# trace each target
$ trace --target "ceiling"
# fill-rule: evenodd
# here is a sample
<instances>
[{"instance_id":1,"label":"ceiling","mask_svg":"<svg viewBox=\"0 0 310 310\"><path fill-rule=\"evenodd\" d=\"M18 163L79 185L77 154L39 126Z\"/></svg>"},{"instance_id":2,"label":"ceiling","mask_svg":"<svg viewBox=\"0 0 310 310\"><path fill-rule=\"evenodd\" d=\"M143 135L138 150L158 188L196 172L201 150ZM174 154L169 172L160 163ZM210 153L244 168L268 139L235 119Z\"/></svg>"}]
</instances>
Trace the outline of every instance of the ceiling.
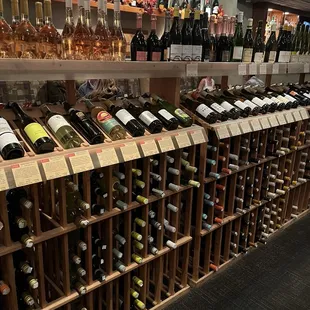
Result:
<instances>
[{"instance_id":1,"label":"ceiling","mask_svg":"<svg viewBox=\"0 0 310 310\"><path fill-rule=\"evenodd\" d=\"M267 3L272 3L277 5L287 7L285 8L290 8L303 11L303 12L307 11L308 14L310 11L310 0L271 0L267 1L257 0L250 0L252 1L247 0L246 2L258 3L269 2Z\"/></svg>"}]
</instances>

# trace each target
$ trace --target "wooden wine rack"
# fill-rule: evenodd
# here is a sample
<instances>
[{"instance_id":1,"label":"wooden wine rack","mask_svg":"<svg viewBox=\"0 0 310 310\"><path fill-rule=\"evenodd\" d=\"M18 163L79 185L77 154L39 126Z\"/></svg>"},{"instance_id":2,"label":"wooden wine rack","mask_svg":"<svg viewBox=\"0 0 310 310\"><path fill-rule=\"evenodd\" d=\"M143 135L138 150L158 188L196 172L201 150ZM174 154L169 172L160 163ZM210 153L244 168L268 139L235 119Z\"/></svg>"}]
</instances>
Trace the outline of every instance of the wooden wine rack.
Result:
<instances>
[{"instance_id":1,"label":"wooden wine rack","mask_svg":"<svg viewBox=\"0 0 310 310\"><path fill-rule=\"evenodd\" d=\"M297 110L274 114L276 122L261 116L210 126L189 111L197 124L189 128L180 128L175 131L135 138L129 136L123 141L112 141L107 138L103 144L90 146L86 142L78 149L64 150L57 142L53 153L36 155L27 143L10 111L1 110L0 115L8 119L26 150L26 155L23 159L8 161L0 160L0 220L5 225L0 232L0 276L11 288L10 294L0 297L5 309L18 309L18 298L16 288L13 257L17 254L23 252L33 267L39 282L38 289L30 291L36 302L35 309L50 310L54 309L73 310L85 307L89 310L109 310L130 309L130 289L133 285L132 277L136 275L145 282L142 288L135 287L147 309L161 309L192 287L202 282L215 271L241 255L238 245L248 248L249 241L254 248L261 236L256 224L258 218L263 218L268 232L270 228L276 232L307 213L310 189L309 182L293 182L304 176L299 170L299 163L309 157L310 141L308 116L304 109L298 109L298 114L294 114ZM150 91L179 106L180 77L187 75L202 75L206 73L222 77L222 87L227 86L227 76L236 72L250 74L255 69L249 65L200 63L105 63L90 61L0 60L0 78L9 80L62 79L66 79L68 102L74 103L74 79L99 78L150 78ZM84 230L68 222L66 210L66 194L65 179L69 178L83 189L83 199L90 204L92 187L90 180L92 170L104 173L108 197L97 202L105 205L105 212L101 215L92 215L89 209L84 213L90 224ZM34 243L33 249L25 249L20 242L12 242L10 232L6 198L6 189L23 186L33 204L33 208L22 213L31 225L31 233ZM250 159L240 151L241 139L247 139L248 148L254 139L261 161L244 165L229 175L221 174L218 180L207 176L210 169L205 159L213 159L216 163L210 170L216 172L228 167L229 159L225 162L219 160L222 155L228 159L230 153L239 155L245 162ZM76 235L88 245L86 251L77 251L87 275L82 280L88 292L82 296L70 287L70 263L69 252ZM300 145L280 156L266 156L268 137L275 129L284 130L283 137L294 136ZM270 164L277 164L279 172L291 178L268 191L283 190L283 185L290 188L282 194L277 194L269 201L260 199L264 184L263 172L272 173ZM105 280L101 282L93 279L92 252L92 236L96 232L107 246L100 254L104 261ZM242 213L236 211L236 184L245 186L246 178L258 188L253 197L262 203L252 204ZM123 211L114 206L112 184L113 170L121 170L126 176L122 183L129 189L123 198L129 207ZM163 229L152 233L156 240L157 255L150 254L148 247L148 237L151 225L148 214L151 209L156 212L156 220L164 228L164 218L177 230L173 233ZM114 268L112 249L119 246L112 236L119 229L127 241L121 249L126 270L122 274ZM148 198L148 204L140 204L132 199L133 181L132 168L140 168L143 172L141 179L146 185L142 191L143 196ZM301 82L310 66L280 64L276 73L300 73ZM200 188L180 185L180 191L174 192L167 188L167 180L179 185L183 176L200 181ZM150 184L150 170L155 172L163 178L156 186L166 194L163 198L152 195ZM134 250L131 234L132 230L138 230L142 237L143 249L139 251ZM204 207L205 192L213 202L218 197L218 204L225 208L220 214L214 207ZM184 152L188 153L187 161L199 170L194 174L183 169L181 161ZM255 67L266 74L266 82L270 84L273 64ZM35 109L26 112L42 124L41 112ZM143 228L137 227L133 220L137 215L148 224ZM167 173L168 166L180 170L183 174L173 177ZM177 249L168 248L164 242L164 236L176 243ZM211 225L210 229L202 229L202 213L207 213L206 223ZM141 264L134 262L131 256L136 251L143 259ZM166 207L168 202L178 207L178 212L174 213ZM239 241L240 231L249 237L248 242ZM160 165L153 167L149 158L156 158ZM218 148L215 153L207 149L209 144ZM219 152L221 142L230 147ZM172 165L167 161L167 155L176 159ZM285 141L278 138L280 146L286 147ZM222 185L222 191L217 193L216 184ZM63 112L58 107L52 106L52 111ZM230 242L236 243L236 248L230 249ZM214 222L215 216L221 220L220 224ZM54 193L58 192L58 204ZM242 225L249 221L254 225ZM232 236L232 230L239 235ZM76 163L71 157L78 158Z\"/></svg>"}]
</instances>

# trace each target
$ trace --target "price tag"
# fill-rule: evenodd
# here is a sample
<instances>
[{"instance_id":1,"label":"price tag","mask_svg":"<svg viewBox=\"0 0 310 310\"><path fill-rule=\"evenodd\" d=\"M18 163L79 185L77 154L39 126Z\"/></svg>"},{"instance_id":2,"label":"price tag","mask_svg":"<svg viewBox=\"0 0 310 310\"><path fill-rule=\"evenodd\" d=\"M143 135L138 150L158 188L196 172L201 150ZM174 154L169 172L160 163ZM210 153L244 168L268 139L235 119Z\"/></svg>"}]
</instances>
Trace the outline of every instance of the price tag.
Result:
<instances>
[{"instance_id":1,"label":"price tag","mask_svg":"<svg viewBox=\"0 0 310 310\"><path fill-rule=\"evenodd\" d=\"M131 142L124 144L120 145L120 148L124 161L128 161L140 158L141 157L139 151L135 142Z\"/></svg>"},{"instance_id":2,"label":"price tag","mask_svg":"<svg viewBox=\"0 0 310 310\"><path fill-rule=\"evenodd\" d=\"M245 134L251 132L252 132L252 128L251 128L248 120L244 120L240 125L241 130L243 134Z\"/></svg>"},{"instance_id":3,"label":"price tag","mask_svg":"<svg viewBox=\"0 0 310 310\"><path fill-rule=\"evenodd\" d=\"M9 189L9 185L7 179L4 169L1 169L0 172L0 191L3 191Z\"/></svg>"},{"instance_id":4,"label":"price tag","mask_svg":"<svg viewBox=\"0 0 310 310\"><path fill-rule=\"evenodd\" d=\"M64 156L54 156L56 157L47 158L39 160L39 162L41 162L45 176L46 180L49 180L58 178L66 176L70 174L66 161Z\"/></svg>"},{"instance_id":5,"label":"price tag","mask_svg":"<svg viewBox=\"0 0 310 310\"><path fill-rule=\"evenodd\" d=\"M302 118L300 114L300 111L294 111L293 114L293 118L294 116L295 121L299 121L303 119Z\"/></svg>"},{"instance_id":6,"label":"price tag","mask_svg":"<svg viewBox=\"0 0 310 310\"><path fill-rule=\"evenodd\" d=\"M284 115L282 113L277 115L277 119L279 123L279 125L283 125L287 123L285 117L284 119Z\"/></svg>"},{"instance_id":7,"label":"price tag","mask_svg":"<svg viewBox=\"0 0 310 310\"><path fill-rule=\"evenodd\" d=\"M241 132L239 127L238 124L234 123L236 124L230 124L228 127L231 134L231 136L236 136L241 135Z\"/></svg>"},{"instance_id":8,"label":"price tag","mask_svg":"<svg viewBox=\"0 0 310 310\"><path fill-rule=\"evenodd\" d=\"M310 71L310 64L309 63L305 63L304 66L304 73L309 73Z\"/></svg>"},{"instance_id":9,"label":"price tag","mask_svg":"<svg viewBox=\"0 0 310 310\"><path fill-rule=\"evenodd\" d=\"M289 112L285 114L285 117L287 121L287 123L291 123L294 122L294 118L293 117L292 112Z\"/></svg>"},{"instance_id":10,"label":"price tag","mask_svg":"<svg viewBox=\"0 0 310 310\"><path fill-rule=\"evenodd\" d=\"M265 63L261 63L263 64L260 64L259 70L260 74L263 74L261 75L266 74L267 74L267 64Z\"/></svg>"},{"instance_id":11,"label":"price tag","mask_svg":"<svg viewBox=\"0 0 310 310\"><path fill-rule=\"evenodd\" d=\"M230 135L226 126L224 125L222 125L216 128L216 129L219 139L222 139L230 137Z\"/></svg>"},{"instance_id":12,"label":"price tag","mask_svg":"<svg viewBox=\"0 0 310 310\"><path fill-rule=\"evenodd\" d=\"M238 75L247 75L247 65L245 64L239 64L238 67Z\"/></svg>"},{"instance_id":13,"label":"price tag","mask_svg":"<svg viewBox=\"0 0 310 310\"><path fill-rule=\"evenodd\" d=\"M70 162L72 169L73 173L78 173L91 170L94 169L93 163L89 153L86 149L85 151L81 151L69 154L67 156Z\"/></svg>"},{"instance_id":14,"label":"price tag","mask_svg":"<svg viewBox=\"0 0 310 310\"><path fill-rule=\"evenodd\" d=\"M279 124L275 116L276 115L273 115L269 117L268 116L269 122L271 125L271 127L275 127L279 125Z\"/></svg>"},{"instance_id":15,"label":"price tag","mask_svg":"<svg viewBox=\"0 0 310 310\"><path fill-rule=\"evenodd\" d=\"M189 77L197 77L198 75L198 63L190 63L192 64L187 64L186 67L186 76Z\"/></svg>"},{"instance_id":16,"label":"price tag","mask_svg":"<svg viewBox=\"0 0 310 310\"><path fill-rule=\"evenodd\" d=\"M272 70L272 74L279 74L279 65L280 64L276 63L274 64L273 65Z\"/></svg>"},{"instance_id":17,"label":"price tag","mask_svg":"<svg viewBox=\"0 0 310 310\"><path fill-rule=\"evenodd\" d=\"M168 136L164 137L156 138L157 143L158 142L161 152L165 152L170 151L175 149L174 145L170 136Z\"/></svg>"},{"instance_id":18,"label":"price tag","mask_svg":"<svg viewBox=\"0 0 310 310\"><path fill-rule=\"evenodd\" d=\"M257 65L256 63L252 63L250 64L249 65L249 75L256 75L257 73Z\"/></svg>"},{"instance_id":19,"label":"price tag","mask_svg":"<svg viewBox=\"0 0 310 310\"><path fill-rule=\"evenodd\" d=\"M156 154L160 153L159 152L158 148L155 141L153 140L148 140L144 141L141 141L139 142L143 152L144 156L150 156Z\"/></svg>"},{"instance_id":20,"label":"price tag","mask_svg":"<svg viewBox=\"0 0 310 310\"><path fill-rule=\"evenodd\" d=\"M191 135L193 142L193 144L198 144L205 143L206 141L205 136L203 134L202 130L197 130L193 131L189 131L190 136Z\"/></svg>"},{"instance_id":21,"label":"price tag","mask_svg":"<svg viewBox=\"0 0 310 310\"><path fill-rule=\"evenodd\" d=\"M191 145L191 143L188 136L187 132L183 132L181 133L177 133L175 136L176 141L179 147L179 148L183 148Z\"/></svg>"},{"instance_id":22,"label":"price tag","mask_svg":"<svg viewBox=\"0 0 310 310\"><path fill-rule=\"evenodd\" d=\"M258 120L259 119L254 119L250 121L250 123L252 127L253 131L257 131L262 129L260 124Z\"/></svg>"},{"instance_id":23,"label":"price tag","mask_svg":"<svg viewBox=\"0 0 310 310\"><path fill-rule=\"evenodd\" d=\"M16 187L19 187L24 186L30 184L38 183L42 181L41 175L38 166L37 162L32 161L32 162L16 164L11 165L12 173L15 181Z\"/></svg>"},{"instance_id":24,"label":"price tag","mask_svg":"<svg viewBox=\"0 0 310 310\"><path fill-rule=\"evenodd\" d=\"M113 148L97 149L96 152L101 168L102 167L113 165L119 163L119 159L114 148L113 146Z\"/></svg>"},{"instance_id":25,"label":"price tag","mask_svg":"<svg viewBox=\"0 0 310 310\"><path fill-rule=\"evenodd\" d=\"M267 129L271 127L267 117L264 117L259 120L262 128L265 129Z\"/></svg>"},{"instance_id":26,"label":"price tag","mask_svg":"<svg viewBox=\"0 0 310 310\"><path fill-rule=\"evenodd\" d=\"M309 117L308 111L304 108L300 110L300 113L303 120L310 118Z\"/></svg>"}]
</instances>

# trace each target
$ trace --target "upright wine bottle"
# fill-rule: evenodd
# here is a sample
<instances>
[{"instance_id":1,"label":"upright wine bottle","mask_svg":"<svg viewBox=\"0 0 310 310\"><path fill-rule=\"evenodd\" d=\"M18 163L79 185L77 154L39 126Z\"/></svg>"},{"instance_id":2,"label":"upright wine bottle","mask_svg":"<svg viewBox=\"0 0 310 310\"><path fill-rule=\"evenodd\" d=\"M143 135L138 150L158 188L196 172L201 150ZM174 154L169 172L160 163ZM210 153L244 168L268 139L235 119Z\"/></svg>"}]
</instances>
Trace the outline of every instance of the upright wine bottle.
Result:
<instances>
[{"instance_id":1,"label":"upright wine bottle","mask_svg":"<svg viewBox=\"0 0 310 310\"><path fill-rule=\"evenodd\" d=\"M304 50L304 46L305 34L306 28L305 24L302 24L301 26L300 35L299 52L299 60L300 62L304 62L304 60L305 56L303 54Z\"/></svg>"},{"instance_id":2,"label":"upright wine bottle","mask_svg":"<svg viewBox=\"0 0 310 310\"><path fill-rule=\"evenodd\" d=\"M218 54L220 54L220 61L223 62L229 62L230 60L230 50L229 43L227 35L227 30L228 16L224 14L223 19L222 32L217 46L218 50Z\"/></svg>"},{"instance_id":3,"label":"upright wine bottle","mask_svg":"<svg viewBox=\"0 0 310 310\"><path fill-rule=\"evenodd\" d=\"M217 18L216 29L216 36L215 34L216 42L216 61L219 62L221 61L221 58L222 54L219 45L220 39L222 32L223 22L223 18L222 16L218 16Z\"/></svg>"},{"instance_id":4,"label":"upright wine bottle","mask_svg":"<svg viewBox=\"0 0 310 310\"><path fill-rule=\"evenodd\" d=\"M45 121L48 126L52 131L57 139L65 149L77 147L79 147L83 141L74 130L72 127L63 116L53 112L49 109L47 105L43 105L40 107L42 112L45 117Z\"/></svg>"},{"instance_id":5,"label":"upright wine bottle","mask_svg":"<svg viewBox=\"0 0 310 310\"><path fill-rule=\"evenodd\" d=\"M254 42L253 49L252 62L258 63L262 63L263 61L264 52L265 48L263 32L263 22L261 19L258 23L258 25Z\"/></svg>"},{"instance_id":6,"label":"upright wine bottle","mask_svg":"<svg viewBox=\"0 0 310 310\"><path fill-rule=\"evenodd\" d=\"M91 113L91 116L103 130L103 131L110 136L112 140L116 140L125 139L126 135L126 132L122 126L118 123L116 119L113 118L111 114L107 112L104 108L100 106L96 106L89 100L85 100L85 103L87 107Z\"/></svg>"},{"instance_id":7,"label":"upright wine bottle","mask_svg":"<svg viewBox=\"0 0 310 310\"><path fill-rule=\"evenodd\" d=\"M291 62L296 63L299 61L300 46L301 38L301 25L299 22L297 25L295 34L292 42L291 55Z\"/></svg>"},{"instance_id":8,"label":"upright wine bottle","mask_svg":"<svg viewBox=\"0 0 310 310\"><path fill-rule=\"evenodd\" d=\"M277 54L276 58L276 62L283 63L285 63L289 61L288 59L287 48L287 41L288 29L288 25L286 24L284 24L283 28L283 32L281 36L280 40L278 43Z\"/></svg>"},{"instance_id":9,"label":"upright wine bottle","mask_svg":"<svg viewBox=\"0 0 310 310\"><path fill-rule=\"evenodd\" d=\"M210 62L214 62L216 61L217 49L217 43L215 33L215 15L211 15L210 20L210 45L209 60Z\"/></svg>"},{"instance_id":10,"label":"upright wine bottle","mask_svg":"<svg viewBox=\"0 0 310 310\"><path fill-rule=\"evenodd\" d=\"M31 144L35 152L39 154L42 153L53 152L55 145L42 126L26 114L22 109L17 103L11 103L11 107L13 111L19 120L22 128Z\"/></svg>"},{"instance_id":11,"label":"upright wine bottle","mask_svg":"<svg viewBox=\"0 0 310 310\"><path fill-rule=\"evenodd\" d=\"M243 54L242 58L242 62L250 62L252 61L253 49L253 38L252 33L253 19L251 18L248 19L248 24L244 39Z\"/></svg>"},{"instance_id":12,"label":"upright wine bottle","mask_svg":"<svg viewBox=\"0 0 310 310\"><path fill-rule=\"evenodd\" d=\"M308 39L309 25L307 25L303 34L302 44L301 48L302 62L307 62L308 60L307 53L308 55ZM287 37L286 41L288 42L289 38L287 33ZM287 26L287 31L289 31L289 26Z\"/></svg>"},{"instance_id":13,"label":"upright wine bottle","mask_svg":"<svg viewBox=\"0 0 310 310\"><path fill-rule=\"evenodd\" d=\"M276 30L276 23L272 23L271 26L271 33L267 42L265 52L264 62L273 63L275 62L276 58L277 47Z\"/></svg>"},{"instance_id":14,"label":"upright wine bottle","mask_svg":"<svg viewBox=\"0 0 310 310\"><path fill-rule=\"evenodd\" d=\"M179 28L179 9L176 5L174 8L173 15L174 17L172 26L170 32L170 43L169 41L170 49L170 53L169 57L170 61L181 61L182 59L182 36L181 32Z\"/></svg>"},{"instance_id":15,"label":"upright wine bottle","mask_svg":"<svg viewBox=\"0 0 310 310\"><path fill-rule=\"evenodd\" d=\"M190 20L189 16L190 10L186 8L185 11L184 19L181 33L182 35L182 60L187 61L191 61L192 57L192 29L190 24Z\"/></svg>"},{"instance_id":16,"label":"upright wine bottle","mask_svg":"<svg viewBox=\"0 0 310 310\"><path fill-rule=\"evenodd\" d=\"M243 12L239 12L238 14L238 18L234 36L233 41L233 46L232 61L235 62L240 62L242 61L243 49L244 42L243 37L243 18L244 14Z\"/></svg>"},{"instance_id":17,"label":"upright wine bottle","mask_svg":"<svg viewBox=\"0 0 310 310\"><path fill-rule=\"evenodd\" d=\"M134 61L146 61L147 59L147 47L142 29L142 15L137 13L136 17L137 21L136 28L137 28L136 32L131 41L131 60Z\"/></svg>"},{"instance_id":18,"label":"upright wine bottle","mask_svg":"<svg viewBox=\"0 0 310 310\"><path fill-rule=\"evenodd\" d=\"M73 108L69 108L68 110L71 123L84 138L91 144L96 144L103 143L104 141L104 137L100 130L96 127L92 120L87 117L82 111L77 110Z\"/></svg>"},{"instance_id":19,"label":"upright wine bottle","mask_svg":"<svg viewBox=\"0 0 310 310\"><path fill-rule=\"evenodd\" d=\"M160 40L161 40L161 45L162 49L161 54L161 61L166 61L169 59L170 45L170 12L168 9L165 14L165 27L164 32Z\"/></svg>"},{"instance_id":20,"label":"upright wine bottle","mask_svg":"<svg viewBox=\"0 0 310 310\"><path fill-rule=\"evenodd\" d=\"M204 13L202 16L202 23L201 27L202 39L202 53L201 60L204 62L208 62L210 58L210 38L208 26L208 21L209 17L208 13Z\"/></svg>"},{"instance_id":21,"label":"upright wine bottle","mask_svg":"<svg viewBox=\"0 0 310 310\"><path fill-rule=\"evenodd\" d=\"M233 53L233 48L234 46L233 41L236 25L236 19L233 15L232 17L228 18L228 42L230 53L230 61L231 61Z\"/></svg>"},{"instance_id":22,"label":"upright wine bottle","mask_svg":"<svg viewBox=\"0 0 310 310\"><path fill-rule=\"evenodd\" d=\"M161 43L156 33L156 17L153 13L151 16L151 31L149 36L147 40L147 60L150 61L160 61L161 59L161 52L162 50Z\"/></svg>"},{"instance_id":23,"label":"upright wine bottle","mask_svg":"<svg viewBox=\"0 0 310 310\"><path fill-rule=\"evenodd\" d=\"M195 10L194 21L194 25L192 33L192 45L193 43L192 50L192 60L195 61L201 61L202 59L202 48L203 40L202 33L200 25L200 12L199 10Z\"/></svg>"}]
</instances>

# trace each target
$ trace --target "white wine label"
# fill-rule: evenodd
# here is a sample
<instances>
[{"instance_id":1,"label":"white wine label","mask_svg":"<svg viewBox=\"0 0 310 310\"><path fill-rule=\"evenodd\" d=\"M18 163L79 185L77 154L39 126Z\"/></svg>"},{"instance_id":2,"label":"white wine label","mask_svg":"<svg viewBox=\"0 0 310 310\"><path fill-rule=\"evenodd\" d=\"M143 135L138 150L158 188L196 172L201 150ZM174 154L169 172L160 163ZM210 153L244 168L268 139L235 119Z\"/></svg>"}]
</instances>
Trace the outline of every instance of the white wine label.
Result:
<instances>
[{"instance_id":1,"label":"white wine label","mask_svg":"<svg viewBox=\"0 0 310 310\"><path fill-rule=\"evenodd\" d=\"M241 62L242 58L243 50L243 46L235 46L233 50L233 60L240 60Z\"/></svg>"},{"instance_id":2,"label":"white wine label","mask_svg":"<svg viewBox=\"0 0 310 310\"><path fill-rule=\"evenodd\" d=\"M271 97L271 100L279 105L281 102L278 98L274 97Z\"/></svg>"},{"instance_id":3,"label":"white wine label","mask_svg":"<svg viewBox=\"0 0 310 310\"><path fill-rule=\"evenodd\" d=\"M283 114L282 113L277 115L276 116L279 123L279 125L283 125L286 124L286 121Z\"/></svg>"},{"instance_id":4,"label":"white wine label","mask_svg":"<svg viewBox=\"0 0 310 310\"><path fill-rule=\"evenodd\" d=\"M182 59L182 45L180 44L171 44L170 49L170 60L173 61L181 61Z\"/></svg>"},{"instance_id":5,"label":"white wine label","mask_svg":"<svg viewBox=\"0 0 310 310\"><path fill-rule=\"evenodd\" d=\"M222 113L226 111L225 109L218 104L217 103L213 103L212 105L211 103L211 108L219 113Z\"/></svg>"},{"instance_id":6,"label":"white wine label","mask_svg":"<svg viewBox=\"0 0 310 310\"><path fill-rule=\"evenodd\" d=\"M142 112L139 116L139 119L145 124L148 126L154 121L158 120L159 121L157 117L155 117L152 113L148 111L146 111Z\"/></svg>"},{"instance_id":7,"label":"white wine label","mask_svg":"<svg viewBox=\"0 0 310 310\"><path fill-rule=\"evenodd\" d=\"M274 63L276 59L276 51L270 51L269 58L268 62L270 63Z\"/></svg>"},{"instance_id":8,"label":"white wine label","mask_svg":"<svg viewBox=\"0 0 310 310\"><path fill-rule=\"evenodd\" d=\"M280 51L278 61L280 63L286 63L287 61L287 52L285 51Z\"/></svg>"},{"instance_id":9,"label":"white wine label","mask_svg":"<svg viewBox=\"0 0 310 310\"><path fill-rule=\"evenodd\" d=\"M139 142L144 156L149 156L154 155L159 153L159 151L155 141L153 140L148 140L144 141L141 141Z\"/></svg>"},{"instance_id":10,"label":"white wine label","mask_svg":"<svg viewBox=\"0 0 310 310\"><path fill-rule=\"evenodd\" d=\"M229 102L225 101L220 104L222 108L224 108L227 112L228 110L228 112L234 108Z\"/></svg>"},{"instance_id":11,"label":"white wine label","mask_svg":"<svg viewBox=\"0 0 310 310\"><path fill-rule=\"evenodd\" d=\"M86 151L81 151L69 154L67 156L71 165L71 167L74 174L78 173L91 170L94 169L94 166L91 158L89 152L85 150Z\"/></svg>"},{"instance_id":12,"label":"white wine label","mask_svg":"<svg viewBox=\"0 0 310 310\"><path fill-rule=\"evenodd\" d=\"M179 148L183 148L191 145L191 143L188 136L187 132L181 132L183 133L179 133L175 135L175 138Z\"/></svg>"},{"instance_id":13,"label":"white wine label","mask_svg":"<svg viewBox=\"0 0 310 310\"><path fill-rule=\"evenodd\" d=\"M287 123L291 123L294 122L294 118L293 117L292 112L289 112L285 114L285 118L287 122Z\"/></svg>"},{"instance_id":14,"label":"white wine label","mask_svg":"<svg viewBox=\"0 0 310 310\"><path fill-rule=\"evenodd\" d=\"M7 179L4 169L0 169L0 191L3 191L9 189L9 185Z\"/></svg>"},{"instance_id":15,"label":"white wine label","mask_svg":"<svg viewBox=\"0 0 310 310\"><path fill-rule=\"evenodd\" d=\"M252 110L258 106L256 105L249 100L246 100L245 99L244 104L251 108L251 110Z\"/></svg>"},{"instance_id":16,"label":"white wine label","mask_svg":"<svg viewBox=\"0 0 310 310\"><path fill-rule=\"evenodd\" d=\"M244 47L243 52L242 62L246 62L250 63L252 60L253 48L245 48Z\"/></svg>"},{"instance_id":17,"label":"white wine label","mask_svg":"<svg viewBox=\"0 0 310 310\"><path fill-rule=\"evenodd\" d=\"M167 120L170 120L175 118L171 113L164 109L162 109L158 111L159 114Z\"/></svg>"},{"instance_id":18,"label":"white wine label","mask_svg":"<svg viewBox=\"0 0 310 310\"><path fill-rule=\"evenodd\" d=\"M242 110L246 109L248 106L243 102L239 100L238 100L234 102L235 105Z\"/></svg>"},{"instance_id":19,"label":"white wine label","mask_svg":"<svg viewBox=\"0 0 310 310\"><path fill-rule=\"evenodd\" d=\"M18 140L13 131L6 120L2 118L0 118L0 153L4 147L9 144L14 143L20 144Z\"/></svg>"},{"instance_id":20,"label":"white wine label","mask_svg":"<svg viewBox=\"0 0 310 310\"><path fill-rule=\"evenodd\" d=\"M124 144L120 145L120 148L124 161L128 161L140 158L141 157L139 151L135 142L131 142Z\"/></svg>"},{"instance_id":21,"label":"white wine label","mask_svg":"<svg viewBox=\"0 0 310 310\"><path fill-rule=\"evenodd\" d=\"M191 61L192 57L192 49L193 51L192 45L182 45L182 60L187 61Z\"/></svg>"},{"instance_id":22,"label":"white wine label","mask_svg":"<svg viewBox=\"0 0 310 310\"><path fill-rule=\"evenodd\" d=\"M192 48L192 60L195 61L201 61L202 51L202 46L200 45L193 45Z\"/></svg>"},{"instance_id":23,"label":"white wine label","mask_svg":"<svg viewBox=\"0 0 310 310\"><path fill-rule=\"evenodd\" d=\"M255 96L252 100L252 102L259 106L259 107L263 107L265 104L266 103L262 100L256 97Z\"/></svg>"},{"instance_id":24,"label":"white wine label","mask_svg":"<svg viewBox=\"0 0 310 310\"><path fill-rule=\"evenodd\" d=\"M303 93L303 96L307 96L305 97L310 98L310 94L306 93Z\"/></svg>"},{"instance_id":25,"label":"white wine label","mask_svg":"<svg viewBox=\"0 0 310 310\"><path fill-rule=\"evenodd\" d=\"M208 107L204 104L200 104L196 109L196 112L200 114L201 115L206 118L209 114L213 113L213 111Z\"/></svg>"},{"instance_id":26,"label":"white wine label","mask_svg":"<svg viewBox=\"0 0 310 310\"><path fill-rule=\"evenodd\" d=\"M129 113L129 112L124 109L119 110L115 115L125 126L129 121L136 119Z\"/></svg>"},{"instance_id":27,"label":"white wine label","mask_svg":"<svg viewBox=\"0 0 310 310\"><path fill-rule=\"evenodd\" d=\"M11 165L12 172L16 186L17 187L23 186L36 183L42 182L41 174L40 173L37 162L30 162L26 163L23 163Z\"/></svg>"},{"instance_id":28,"label":"white wine label","mask_svg":"<svg viewBox=\"0 0 310 310\"><path fill-rule=\"evenodd\" d=\"M157 143L158 142L161 152L165 152L170 151L175 149L174 145L170 136L165 136L167 137L162 137L156 138Z\"/></svg>"},{"instance_id":29,"label":"white wine label","mask_svg":"<svg viewBox=\"0 0 310 310\"><path fill-rule=\"evenodd\" d=\"M57 133L58 129L64 126L68 126L71 127L71 126L66 120L63 116L59 115L55 115L51 117L50 117L47 122L48 126L51 128L54 133Z\"/></svg>"},{"instance_id":30,"label":"white wine label","mask_svg":"<svg viewBox=\"0 0 310 310\"><path fill-rule=\"evenodd\" d=\"M236 136L241 135L241 132L239 127L238 124L230 124L228 127L231 134L231 136Z\"/></svg>"},{"instance_id":31,"label":"white wine label","mask_svg":"<svg viewBox=\"0 0 310 310\"><path fill-rule=\"evenodd\" d=\"M220 124L220 126L216 128L216 132L218 136L219 139L222 139L230 137L230 134L226 126L222 124L221 126Z\"/></svg>"},{"instance_id":32,"label":"white wine label","mask_svg":"<svg viewBox=\"0 0 310 310\"><path fill-rule=\"evenodd\" d=\"M278 99L284 103L288 103L290 101L284 97L280 95L278 95L277 99Z\"/></svg>"},{"instance_id":33,"label":"white wine label","mask_svg":"<svg viewBox=\"0 0 310 310\"><path fill-rule=\"evenodd\" d=\"M287 94L284 94L285 98L286 98L292 102L298 101L296 99Z\"/></svg>"},{"instance_id":34,"label":"white wine label","mask_svg":"<svg viewBox=\"0 0 310 310\"><path fill-rule=\"evenodd\" d=\"M294 111L293 114L293 118L294 116L295 121L299 121L303 119L302 118L300 114L300 111Z\"/></svg>"},{"instance_id":35,"label":"white wine label","mask_svg":"<svg viewBox=\"0 0 310 310\"><path fill-rule=\"evenodd\" d=\"M110 166L111 165L118 164L119 162L119 161L118 157L114 148L109 148L105 149L97 149L96 152L100 165L100 167Z\"/></svg>"},{"instance_id":36,"label":"white wine label","mask_svg":"<svg viewBox=\"0 0 310 310\"><path fill-rule=\"evenodd\" d=\"M269 105L273 103L274 102L270 99L266 97L265 96L262 100L267 104Z\"/></svg>"},{"instance_id":37,"label":"white wine label","mask_svg":"<svg viewBox=\"0 0 310 310\"><path fill-rule=\"evenodd\" d=\"M38 161L41 162L45 176L46 180L50 180L69 175L70 173L65 159L64 156L56 156L54 157L42 159Z\"/></svg>"},{"instance_id":38,"label":"white wine label","mask_svg":"<svg viewBox=\"0 0 310 310\"><path fill-rule=\"evenodd\" d=\"M256 52L254 56L254 62L257 63L262 63L263 61L264 53L262 52Z\"/></svg>"}]
</instances>

